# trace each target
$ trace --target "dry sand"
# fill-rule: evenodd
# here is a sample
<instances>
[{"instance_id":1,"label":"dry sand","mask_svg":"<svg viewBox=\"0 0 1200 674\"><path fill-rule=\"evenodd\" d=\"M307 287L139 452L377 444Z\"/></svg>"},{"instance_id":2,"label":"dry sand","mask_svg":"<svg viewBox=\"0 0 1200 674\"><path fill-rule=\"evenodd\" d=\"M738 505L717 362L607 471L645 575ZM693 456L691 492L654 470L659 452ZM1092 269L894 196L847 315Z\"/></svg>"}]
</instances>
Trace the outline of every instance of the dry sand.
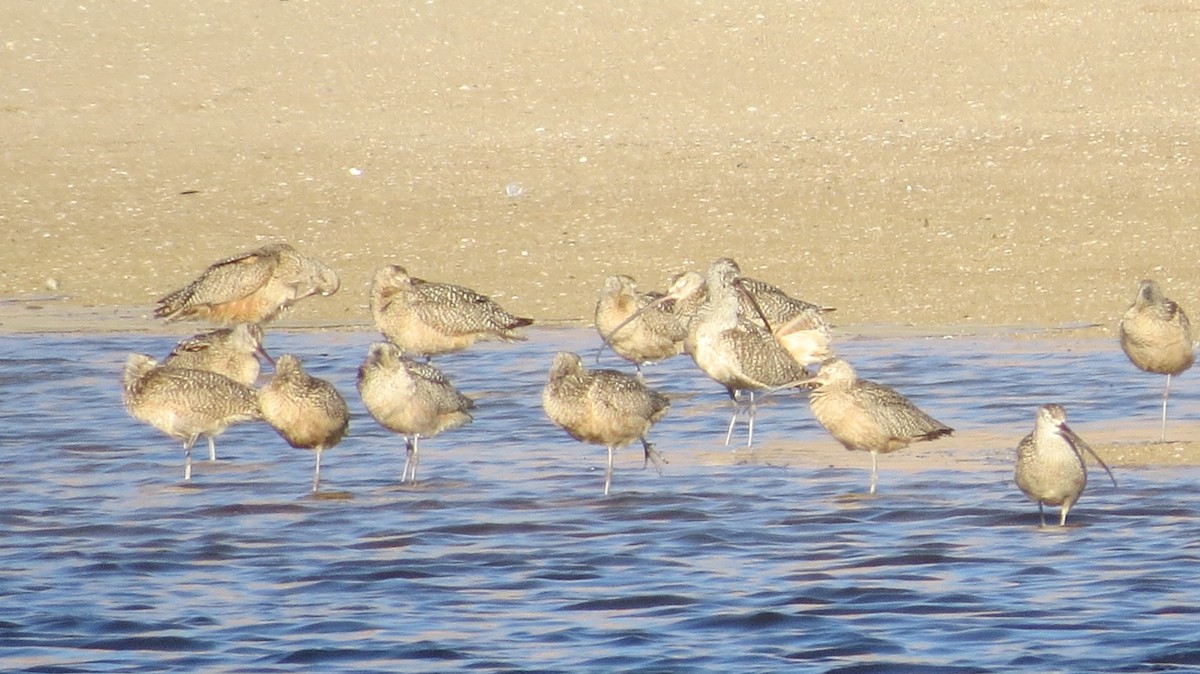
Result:
<instances>
[{"instance_id":1,"label":"dry sand","mask_svg":"<svg viewBox=\"0 0 1200 674\"><path fill-rule=\"evenodd\" d=\"M649 288L722 255L804 299L837 307L838 329L1003 334L1054 329L1111 336L1141 277L1155 278L1184 307L1200 307L1200 220L1200 3L1184 0L817 2L660 1L575 3L333 2L100 3L12 2L0 7L0 178L6 193L0 213L0 330L158 330L148 314L156 298L189 282L211 262L269 241L285 240L339 269L344 289L332 298L306 300L280 323L295 326L365 326L367 280L383 263L401 263L417 276L467 285L492 295L513 311L546 322L587 322L604 276L627 272Z\"/></svg>"}]
</instances>

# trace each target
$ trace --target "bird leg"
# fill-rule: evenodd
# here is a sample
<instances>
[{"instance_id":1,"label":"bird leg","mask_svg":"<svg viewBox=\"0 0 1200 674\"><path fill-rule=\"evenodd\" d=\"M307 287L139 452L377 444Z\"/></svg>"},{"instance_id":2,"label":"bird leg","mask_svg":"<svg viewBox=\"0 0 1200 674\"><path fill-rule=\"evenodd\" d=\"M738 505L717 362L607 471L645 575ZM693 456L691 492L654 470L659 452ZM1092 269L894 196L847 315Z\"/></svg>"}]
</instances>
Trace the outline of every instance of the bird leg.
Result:
<instances>
[{"instance_id":1,"label":"bird leg","mask_svg":"<svg viewBox=\"0 0 1200 674\"><path fill-rule=\"evenodd\" d=\"M741 406L738 397L738 390L727 386L727 392L734 405L734 410L729 423L725 440L725 445L730 446L731 438Z\"/></svg>"},{"instance_id":2,"label":"bird leg","mask_svg":"<svg viewBox=\"0 0 1200 674\"><path fill-rule=\"evenodd\" d=\"M1166 374L1166 381L1163 393L1162 400L1161 428L1160 435L1160 442L1165 442L1165 434L1167 407L1171 378L1171 374Z\"/></svg>"},{"instance_id":3,"label":"bird leg","mask_svg":"<svg viewBox=\"0 0 1200 674\"><path fill-rule=\"evenodd\" d=\"M655 448L653 443L650 443L644 436L640 438L644 448L644 470L651 461L652 461L657 473L660 477L663 475L661 464L668 462Z\"/></svg>"},{"instance_id":4,"label":"bird leg","mask_svg":"<svg viewBox=\"0 0 1200 674\"><path fill-rule=\"evenodd\" d=\"M312 492L316 493L318 490L320 479L320 474L322 451L322 447L316 447L316 462L312 486Z\"/></svg>"},{"instance_id":5,"label":"bird leg","mask_svg":"<svg viewBox=\"0 0 1200 674\"><path fill-rule=\"evenodd\" d=\"M415 436L411 439L406 436L406 461L403 468L401 482L402 484L409 479L409 473L410 465L412 468L412 478L415 482L416 464L416 440Z\"/></svg>"},{"instance_id":6,"label":"bird leg","mask_svg":"<svg viewBox=\"0 0 1200 674\"><path fill-rule=\"evenodd\" d=\"M1060 527L1065 527L1065 523L1070 507L1068 503L1064 502L1060 509Z\"/></svg>"},{"instance_id":7,"label":"bird leg","mask_svg":"<svg viewBox=\"0 0 1200 674\"><path fill-rule=\"evenodd\" d=\"M870 495L875 495L877 487L877 453L873 451L870 452L872 461L870 481L869 492Z\"/></svg>"},{"instance_id":8,"label":"bird leg","mask_svg":"<svg viewBox=\"0 0 1200 674\"><path fill-rule=\"evenodd\" d=\"M209 451L209 461L215 461L216 459L215 443L214 438L212 435L207 436Z\"/></svg>"},{"instance_id":9,"label":"bird leg","mask_svg":"<svg viewBox=\"0 0 1200 674\"><path fill-rule=\"evenodd\" d=\"M604 494L605 496L609 495L612 475L613 471L613 466L614 446L609 445L607 449L608 453L604 489Z\"/></svg>"},{"instance_id":10,"label":"bird leg","mask_svg":"<svg viewBox=\"0 0 1200 674\"><path fill-rule=\"evenodd\" d=\"M1044 527L1046 526L1044 511L1042 502L1038 500L1039 513L1041 521L1041 526Z\"/></svg>"},{"instance_id":11,"label":"bird leg","mask_svg":"<svg viewBox=\"0 0 1200 674\"><path fill-rule=\"evenodd\" d=\"M191 450L199 434L192 434L184 443L185 458L184 477L185 481L191 481Z\"/></svg>"},{"instance_id":12,"label":"bird leg","mask_svg":"<svg viewBox=\"0 0 1200 674\"><path fill-rule=\"evenodd\" d=\"M755 391L749 391L750 401L748 411L749 415L748 422L748 434L747 447L751 447L753 438L755 415L756 417L756 410Z\"/></svg>"}]
</instances>

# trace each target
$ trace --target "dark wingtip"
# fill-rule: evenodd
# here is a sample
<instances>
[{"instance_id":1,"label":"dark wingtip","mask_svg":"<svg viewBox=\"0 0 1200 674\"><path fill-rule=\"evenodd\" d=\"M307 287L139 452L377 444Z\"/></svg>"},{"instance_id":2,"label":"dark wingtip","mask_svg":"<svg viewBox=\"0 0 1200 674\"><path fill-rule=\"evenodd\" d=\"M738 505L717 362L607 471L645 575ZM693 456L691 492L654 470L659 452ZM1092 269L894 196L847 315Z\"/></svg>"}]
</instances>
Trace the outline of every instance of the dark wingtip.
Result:
<instances>
[{"instance_id":1,"label":"dark wingtip","mask_svg":"<svg viewBox=\"0 0 1200 674\"><path fill-rule=\"evenodd\" d=\"M530 318L517 317L509 327L512 329L526 327L532 325L534 322L534 320Z\"/></svg>"}]
</instances>

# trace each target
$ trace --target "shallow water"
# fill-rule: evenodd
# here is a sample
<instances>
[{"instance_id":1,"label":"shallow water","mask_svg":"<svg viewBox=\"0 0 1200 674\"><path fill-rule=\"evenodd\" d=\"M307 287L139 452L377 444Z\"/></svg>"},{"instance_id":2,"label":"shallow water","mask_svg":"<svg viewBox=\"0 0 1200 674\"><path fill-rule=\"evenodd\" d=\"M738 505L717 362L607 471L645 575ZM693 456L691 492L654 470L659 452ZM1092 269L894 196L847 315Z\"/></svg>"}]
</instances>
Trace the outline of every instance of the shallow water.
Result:
<instances>
[{"instance_id":1,"label":"shallow water","mask_svg":"<svg viewBox=\"0 0 1200 674\"><path fill-rule=\"evenodd\" d=\"M638 449L620 453L611 497L601 497L604 449L577 443L546 421L538 397L553 351L578 350L592 364L596 337L582 329L544 330L522 344L490 344L436 361L460 389L479 400L473 424L422 443L421 482L399 486L403 441L374 424L357 399L353 379L373 333L270 332L266 346L275 355L290 351L341 389L354 413L350 435L324 457L321 499L307 495L313 455L289 447L264 424L235 427L217 439L218 462L199 461L191 485L182 484L182 451L173 441L126 416L120 401L120 368L130 350L165 356L179 335L0 335L0 597L0 669L7 671L292 671L313 668L364 671L854 671L973 672L1176 671L1200 660L1200 622L1195 594L1200 566L1200 503L1197 468L1117 469L1117 490L1096 474L1065 528L1038 528L1037 511L1011 483L1011 449L1030 428L1037 403L1062 402L1075 429L1129 427L1156 438L1160 379L1137 374L1114 345L1060 340L856 339L839 345L864 376L894 385L961 432L996 429L999 445L955 447L958 437L940 441L963 460L938 459L901 472L881 458L880 496L865 498L867 457L838 450L832 461L767 462L722 446L729 409L724 393L683 357L648 368L648 381L673 396L672 410L651 435L669 462L662 477L642 468ZM832 443L812 421L803 398L780 394L760 408L755 447ZM1200 414L1200 400L1186 375L1172 393L1171 424L1183 429ZM625 368L609 353L602 365Z\"/></svg>"}]
</instances>

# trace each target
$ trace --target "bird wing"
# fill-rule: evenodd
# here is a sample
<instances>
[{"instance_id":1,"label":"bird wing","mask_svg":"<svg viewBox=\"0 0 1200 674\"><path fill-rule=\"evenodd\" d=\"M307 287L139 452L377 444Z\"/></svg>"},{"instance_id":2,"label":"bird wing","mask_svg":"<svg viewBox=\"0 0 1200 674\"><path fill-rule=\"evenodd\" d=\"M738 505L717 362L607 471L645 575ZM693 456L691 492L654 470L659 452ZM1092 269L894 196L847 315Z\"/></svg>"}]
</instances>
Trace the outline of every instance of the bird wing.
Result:
<instances>
[{"instance_id":1,"label":"bird wing","mask_svg":"<svg viewBox=\"0 0 1200 674\"><path fill-rule=\"evenodd\" d=\"M159 299L155 315L170 317L186 307L198 305L213 305L239 300L253 293L267 283L271 276L274 266L274 258L256 251L236 256L214 263L198 278L187 286Z\"/></svg>"},{"instance_id":2,"label":"bird wing","mask_svg":"<svg viewBox=\"0 0 1200 674\"><path fill-rule=\"evenodd\" d=\"M507 328L505 324L515 318L506 313L491 299L471 289L451 284L435 283L414 279L412 305L413 310L423 322L449 334L461 334L490 329L501 330Z\"/></svg>"},{"instance_id":3,"label":"bird wing","mask_svg":"<svg viewBox=\"0 0 1200 674\"><path fill-rule=\"evenodd\" d=\"M953 429L938 421L920 409L907 398L892 388L867 380L858 380L857 389L864 398L863 410L878 424L894 437L921 439L932 439L950 434Z\"/></svg>"},{"instance_id":4,"label":"bird wing","mask_svg":"<svg viewBox=\"0 0 1200 674\"><path fill-rule=\"evenodd\" d=\"M807 378L808 372L798 363L763 329L756 325L744 322L737 329L725 331L720 339L728 344L730 352L737 361L745 380L756 388L769 388L785 385Z\"/></svg>"}]
</instances>

